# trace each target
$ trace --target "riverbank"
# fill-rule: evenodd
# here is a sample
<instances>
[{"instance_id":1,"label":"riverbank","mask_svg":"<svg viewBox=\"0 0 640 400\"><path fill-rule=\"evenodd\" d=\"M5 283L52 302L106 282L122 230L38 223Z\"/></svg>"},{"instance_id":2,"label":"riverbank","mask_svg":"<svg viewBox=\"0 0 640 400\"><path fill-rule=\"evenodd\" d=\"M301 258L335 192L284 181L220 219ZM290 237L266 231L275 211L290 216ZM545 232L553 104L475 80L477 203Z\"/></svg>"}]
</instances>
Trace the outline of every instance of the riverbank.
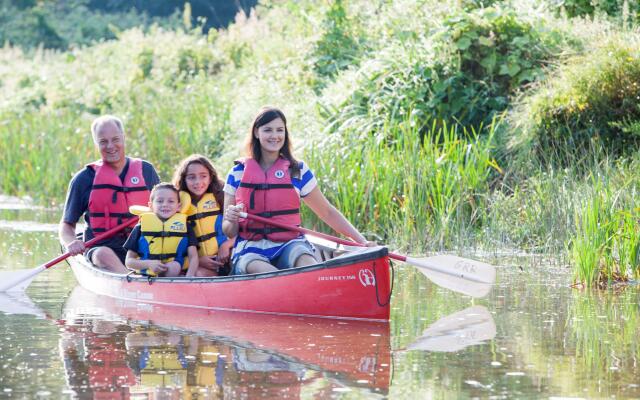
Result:
<instances>
[{"instance_id":1,"label":"riverbank","mask_svg":"<svg viewBox=\"0 0 640 400\"><path fill-rule=\"evenodd\" d=\"M43 205L60 206L70 176L83 165L97 157L88 131L91 120L101 113L114 113L126 120L128 153L150 159L166 181L180 158L196 151L212 157L222 176L230 169L254 112L263 104L272 103L286 110L298 156L310 163L329 199L372 238L417 252L473 247L492 248L508 247L545 252L566 251L573 259L576 280L590 284L618 276L638 276L638 211L635 199L640 179L638 149L640 58L635 20L610 17L571 18L544 4L511 6L499 2L485 9L466 2L404 1L391 5L336 1L320 6L312 2L268 3L224 30L203 36L196 31L153 29L122 31L116 39L62 52L42 50L27 54L14 47L0 50L0 141L0 191L9 195L30 196ZM321 226L306 210L305 221Z\"/></svg>"}]
</instances>

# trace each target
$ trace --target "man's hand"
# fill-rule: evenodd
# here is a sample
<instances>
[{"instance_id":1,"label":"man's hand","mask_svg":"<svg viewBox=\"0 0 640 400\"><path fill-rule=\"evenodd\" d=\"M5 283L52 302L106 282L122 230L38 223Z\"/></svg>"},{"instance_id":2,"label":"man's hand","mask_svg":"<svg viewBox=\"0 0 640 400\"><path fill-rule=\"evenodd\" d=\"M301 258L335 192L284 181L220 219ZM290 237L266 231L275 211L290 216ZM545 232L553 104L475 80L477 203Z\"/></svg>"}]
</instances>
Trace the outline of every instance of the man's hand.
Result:
<instances>
[{"instance_id":1,"label":"man's hand","mask_svg":"<svg viewBox=\"0 0 640 400\"><path fill-rule=\"evenodd\" d=\"M85 250L85 245L83 241L79 240L76 239L66 244L65 246L70 255L75 256L75 255L82 254Z\"/></svg>"}]
</instances>

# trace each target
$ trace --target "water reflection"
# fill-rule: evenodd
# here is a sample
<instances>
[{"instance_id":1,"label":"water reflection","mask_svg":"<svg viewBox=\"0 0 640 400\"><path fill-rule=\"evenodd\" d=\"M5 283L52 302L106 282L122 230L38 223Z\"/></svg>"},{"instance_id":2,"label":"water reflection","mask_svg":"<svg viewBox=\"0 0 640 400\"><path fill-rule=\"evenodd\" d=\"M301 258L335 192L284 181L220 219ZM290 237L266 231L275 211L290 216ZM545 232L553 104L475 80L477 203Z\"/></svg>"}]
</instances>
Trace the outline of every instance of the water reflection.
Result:
<instances>
[{"instance_id":1,"label":"water reflection","mask_svg":"<svg viewBox=\"0 0 640 400\"><path fill-rule=\"evenodd\" d=\"M470 346L484 343L494 338L496 334L496 327L493 318L488 310L483 306L473 306L442 318L429 326L423 333L421 337L407 347L407 350L417 350L441 352L456 352Z\"/></svg>"},{"instance_id":2,"label":"water reflection","mask_svg":"<svg viewBox=\"0 0 640 400\"><path fill-rule=\"evenodd\" d=\"M78 286L65 303L60 344L61 357L64 361L68 385L80 397L102 397L106 393L124 398L133 394L167 398L179 397L234 398L299 398L306 390L315 393L331 393L344 388L348 390L358 389L370 394L387 394L390 382L391 360L388 323L287 317L231 312L219 312L124 302L92 294Z\"/></svg>"}]
</instances>

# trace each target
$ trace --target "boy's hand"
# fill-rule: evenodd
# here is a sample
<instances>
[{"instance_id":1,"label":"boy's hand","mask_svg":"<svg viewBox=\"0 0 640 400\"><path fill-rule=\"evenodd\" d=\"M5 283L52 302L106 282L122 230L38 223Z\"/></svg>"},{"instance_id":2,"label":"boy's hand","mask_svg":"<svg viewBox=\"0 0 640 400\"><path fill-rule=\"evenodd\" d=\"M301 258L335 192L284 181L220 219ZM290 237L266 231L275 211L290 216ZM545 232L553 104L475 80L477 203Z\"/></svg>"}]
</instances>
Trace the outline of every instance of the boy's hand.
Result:
<instances>
[{"instance_id":1,"label":"boy's hand","mask_svg":"<svg viewBox=\"0 0 640 400\"><path fill-rule=\"evenodd\" d=\"M162 263L158 260L151 260L150 266L149 267L152 271L158 275L159 275L167 271L168 268Z\"/></svg>"}]
</instances>

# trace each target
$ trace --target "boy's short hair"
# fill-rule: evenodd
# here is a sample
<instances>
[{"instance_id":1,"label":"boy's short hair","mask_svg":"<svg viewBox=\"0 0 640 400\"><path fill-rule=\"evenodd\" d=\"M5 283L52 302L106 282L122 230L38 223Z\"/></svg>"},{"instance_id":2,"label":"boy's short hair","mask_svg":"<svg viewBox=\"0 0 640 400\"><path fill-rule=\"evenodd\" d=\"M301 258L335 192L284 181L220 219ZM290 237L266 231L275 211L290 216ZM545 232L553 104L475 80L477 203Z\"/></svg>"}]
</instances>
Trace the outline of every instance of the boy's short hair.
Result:
<instances>
[{"instance_id":1,"label":"boy's short hair","mask_svg":"<svg viewBox=\"0 0 640 400\"><path fill-rule=\"evenodd\" d=\"M166 182L160 182L153 187L150 194L150 201L153 201L154 198L156 193L160 190L167 189L173 191L178 199L179 200L180 199L179 192L172 183Z\"/></svg>"}]
</instances>

